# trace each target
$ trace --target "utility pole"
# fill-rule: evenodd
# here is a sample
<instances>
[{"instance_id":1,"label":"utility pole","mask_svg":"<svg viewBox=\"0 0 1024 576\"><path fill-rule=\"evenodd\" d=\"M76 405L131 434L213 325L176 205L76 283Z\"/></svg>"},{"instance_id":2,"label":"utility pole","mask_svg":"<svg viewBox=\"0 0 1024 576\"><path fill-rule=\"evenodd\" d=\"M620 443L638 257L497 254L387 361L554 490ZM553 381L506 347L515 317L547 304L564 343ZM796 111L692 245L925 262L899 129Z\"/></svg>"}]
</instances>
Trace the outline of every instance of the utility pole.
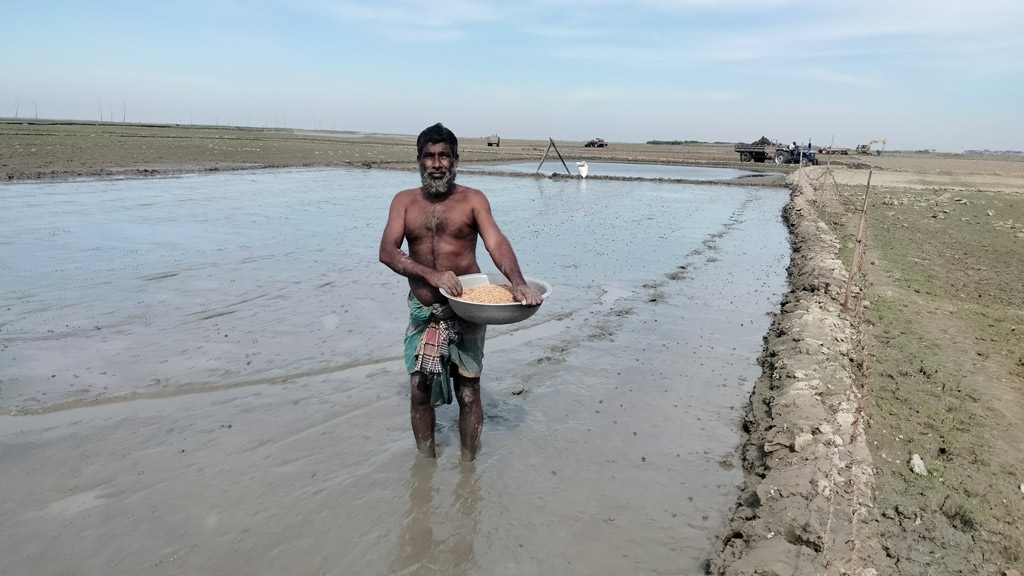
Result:
<instances>
[{"instance_id":1,"label":"utility pole","mask_svg":"<svg viewBox=\"0 0 1024 576\"><path fill-rule=\"evenodd\" d=\"M15 111L14 118L17 119L18 117L19 110L20 106L20 96L18 96L17 98L16 96L15 107Z\"/></svg>"}]
</instances>

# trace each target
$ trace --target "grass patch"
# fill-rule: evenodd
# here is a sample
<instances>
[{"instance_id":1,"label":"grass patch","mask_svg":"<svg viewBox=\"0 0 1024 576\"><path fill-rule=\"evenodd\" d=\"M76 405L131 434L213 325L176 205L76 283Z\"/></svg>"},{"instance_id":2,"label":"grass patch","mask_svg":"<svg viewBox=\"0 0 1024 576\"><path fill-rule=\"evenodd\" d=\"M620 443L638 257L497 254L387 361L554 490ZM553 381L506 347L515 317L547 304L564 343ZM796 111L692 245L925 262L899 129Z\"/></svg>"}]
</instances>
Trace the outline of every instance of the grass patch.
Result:
<instances>
[{"instance_id":1,"label":"grass patch","mask_svg":"<svg viewBox=\"0 0 1024 576\"><path fill-rule=\"evenodd\" d=\"M868 435L878 473L878 502L883 506L904 506L944 519L950 527L986 545L1007 561L1019 561L1024 540L1024 504L1018 490L1024 467L1018 454L1006 445L1006 422L993 381L1019 395L1024 345L1024 284L1021 280L1024 246L1019 223L1024 221L1024 198L978 191L957 193L914 189L873 190L869 204L864 263L868 280L864 295L869 304L864 313L868 368L867 395ZM842 245L841 256L849 267L863 196L863 187L842 187L842 204L848 215L839 230ZM908 469L910 455L919 453L929 469L929 476L918 476Z\"/></svg>"}]
</instances>

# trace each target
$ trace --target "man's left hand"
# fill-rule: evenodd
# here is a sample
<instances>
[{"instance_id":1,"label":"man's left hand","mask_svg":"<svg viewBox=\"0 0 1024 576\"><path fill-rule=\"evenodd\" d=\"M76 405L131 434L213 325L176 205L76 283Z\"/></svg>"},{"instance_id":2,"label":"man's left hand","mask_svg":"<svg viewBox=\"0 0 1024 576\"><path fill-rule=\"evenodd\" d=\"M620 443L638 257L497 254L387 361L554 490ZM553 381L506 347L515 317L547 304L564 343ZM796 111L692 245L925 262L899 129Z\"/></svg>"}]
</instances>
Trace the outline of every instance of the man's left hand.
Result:
<instances>
[{"instance_id":1,"label":"man's left hand","mask_svg":"<svg viewBox=\"0 0 1024 576\"><path fill-rule=\"evenodd\" d=\"M544 302L540 292L528 285L522 285L520 286L514 286L512 289L513 296L516 301L528 306L536 306Z\"/></svg>"}]
</instances>

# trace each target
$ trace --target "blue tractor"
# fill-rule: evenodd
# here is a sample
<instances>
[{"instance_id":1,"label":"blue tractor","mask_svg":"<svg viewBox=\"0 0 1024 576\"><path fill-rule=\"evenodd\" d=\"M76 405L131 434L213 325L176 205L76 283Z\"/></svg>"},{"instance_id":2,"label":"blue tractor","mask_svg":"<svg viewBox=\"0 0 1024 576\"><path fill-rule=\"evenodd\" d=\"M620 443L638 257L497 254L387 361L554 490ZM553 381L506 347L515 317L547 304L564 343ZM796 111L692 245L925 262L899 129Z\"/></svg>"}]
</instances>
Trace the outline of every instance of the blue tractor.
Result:
<instances>
[{"instance_id":1,"label":"blue tractor","mask_svg":"<svg viewBox=\"0 0 1024 576\"><path fill-rule=\"evenodd\" d=\"M776 164L785 164L818 165L818 161L816 157L816 151L810 147L802 147L794 143L794 145L786 148L777 148L775 152L774 159Z\"/></svg>"}]
</instances>

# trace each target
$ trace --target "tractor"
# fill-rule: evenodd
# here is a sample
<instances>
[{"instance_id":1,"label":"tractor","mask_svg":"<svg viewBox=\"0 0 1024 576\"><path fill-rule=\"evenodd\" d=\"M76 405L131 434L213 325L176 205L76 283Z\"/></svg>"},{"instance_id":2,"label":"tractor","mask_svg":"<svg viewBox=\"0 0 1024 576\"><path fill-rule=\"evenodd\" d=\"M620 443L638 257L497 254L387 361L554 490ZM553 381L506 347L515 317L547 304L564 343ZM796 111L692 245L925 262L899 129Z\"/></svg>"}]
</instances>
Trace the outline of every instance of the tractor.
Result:
<instances>
[{"instance_id":1,"label":"tractor","mask_svg":"<svg viewBox=\"0 0 1024 576\"><path fill-rule=\"evenodd\" d=\"M797 147L793 148L777 148L774 155L775 164L785 164L818 165L818 161L816 157L816 153L814 149L810 147Z\"/></svg>"}]
</instances>

